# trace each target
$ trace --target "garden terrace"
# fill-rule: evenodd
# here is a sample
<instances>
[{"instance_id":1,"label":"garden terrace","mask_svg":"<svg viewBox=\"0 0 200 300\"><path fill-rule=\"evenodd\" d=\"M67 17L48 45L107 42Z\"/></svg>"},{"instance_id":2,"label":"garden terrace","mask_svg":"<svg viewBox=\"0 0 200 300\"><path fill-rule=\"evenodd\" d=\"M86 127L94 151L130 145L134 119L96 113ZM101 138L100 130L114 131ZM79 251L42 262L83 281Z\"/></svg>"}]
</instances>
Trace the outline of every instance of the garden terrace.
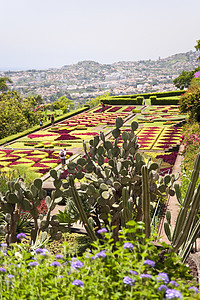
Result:
<instances>
[{"instance_id":1,"label":"garden terrace","mask_svg":"<svg viewBox=\"0 0 200 300\"><path fill-rule=\"evenodd\" d=\"M82 152L82 140L88 142L94 136L99 135L100 131L104 132L108 137L112 130L115 123L115 118L120 117L124 120L124 124L121 130L129 130L130 123L134 120L139 121L140 127L136 132L139 139L140 147L140 151L164 151L172 147L180 144L181 136L181 129L171 126L171 121L166 122L162 120L167 116L172 119L177 119L179 116L178 106L173 105L161 106L121 105L107 105L104 113L100 113L100 107L96 107L86 112L78 114L66 119L55 125L29 134L9 144L5 145L6 151L9 151L10 158L3 151L0 160L1 171L7 171L21 165L25 165L35 171L42 175L48 172L50 169L59 167L60 162L58 154L61 148L67 148L69 152L69 157ZM50 150L54 153L54 157L47 157ZM145 116L146 120L139 120ZM122 142L121 137L119 137L119 143ZM178 122L173 121L173 125ZM180 117L185 119L185 116Z\"/></svg>"}]
</instances>

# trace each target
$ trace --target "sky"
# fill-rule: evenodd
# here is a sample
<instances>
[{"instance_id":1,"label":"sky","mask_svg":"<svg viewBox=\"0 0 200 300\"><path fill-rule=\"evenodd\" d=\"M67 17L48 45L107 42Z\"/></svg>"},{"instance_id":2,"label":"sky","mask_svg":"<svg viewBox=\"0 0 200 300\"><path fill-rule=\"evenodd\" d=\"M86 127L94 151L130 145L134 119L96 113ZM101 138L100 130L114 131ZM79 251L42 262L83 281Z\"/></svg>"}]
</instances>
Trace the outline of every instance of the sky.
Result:
<instances>
[{"instance_id":1,"label":"sky","mask_svg":"<svg viewBox=\"0 0 200 300\"><path fill-rule=\"evenodd\" d=\"M18 70L57 68L86 60L90 60L105 64L109 64L120 61L133 61L163 58L176 54L195 50L196 41L200 39L200 0L97 0L0 0L0 70Z\"/></svg>"}]
</instances>

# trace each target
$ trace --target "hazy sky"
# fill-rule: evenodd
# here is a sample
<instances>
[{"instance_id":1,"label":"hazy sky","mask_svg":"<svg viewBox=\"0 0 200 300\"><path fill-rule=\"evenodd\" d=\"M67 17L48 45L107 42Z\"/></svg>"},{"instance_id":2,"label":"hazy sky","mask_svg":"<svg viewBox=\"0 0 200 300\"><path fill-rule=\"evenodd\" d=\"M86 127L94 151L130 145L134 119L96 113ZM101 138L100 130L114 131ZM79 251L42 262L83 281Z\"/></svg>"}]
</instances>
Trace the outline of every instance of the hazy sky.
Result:
<instances>
[{"instance_id":1,"label":"hazy sky","mask_svg":"<svg viewBox=\"0 0 200 300\"><path fill-rule=\"evenodd\" d=\"M92 60L102 63L111 63L119 61L131 61L163 58L178 53L195 50L196 41L200 38L200 0L97 0L0 0L0 70L42 69L76 63L83 60Z\"/></svg>"}]
</instances>

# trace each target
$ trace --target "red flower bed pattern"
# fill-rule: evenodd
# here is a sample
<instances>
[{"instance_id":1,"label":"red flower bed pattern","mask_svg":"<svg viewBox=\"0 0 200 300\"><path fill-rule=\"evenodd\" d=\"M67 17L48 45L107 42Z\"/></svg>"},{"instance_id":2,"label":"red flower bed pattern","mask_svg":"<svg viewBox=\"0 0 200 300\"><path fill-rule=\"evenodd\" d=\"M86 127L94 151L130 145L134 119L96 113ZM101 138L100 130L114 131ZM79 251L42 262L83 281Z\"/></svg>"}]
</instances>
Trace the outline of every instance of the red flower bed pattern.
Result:
<instances>
[{"instance_id":1,"label":"red flower bed pattern","mask_svg":"<svg viewBox=\"0 0 200 300\"><path fill-rule=\"evenodd\" d=\"M135 106L131 106L127 107L127 108L122 111L124 112L129 112L136 108Z\"/></svg>"}]
</instances>

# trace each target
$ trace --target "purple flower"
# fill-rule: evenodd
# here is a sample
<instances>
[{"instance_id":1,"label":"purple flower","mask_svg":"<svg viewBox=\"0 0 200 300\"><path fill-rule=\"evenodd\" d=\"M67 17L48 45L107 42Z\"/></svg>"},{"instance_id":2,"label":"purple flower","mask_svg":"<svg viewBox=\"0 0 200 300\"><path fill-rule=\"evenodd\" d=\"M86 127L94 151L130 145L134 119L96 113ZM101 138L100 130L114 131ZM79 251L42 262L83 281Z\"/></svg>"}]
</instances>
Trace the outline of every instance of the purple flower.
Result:
<instances>
[{"instance_id":1,"label":"purple flower","mask_svg":"<svg viewBox=\"0 0 200 300\"><path fill-rule=\"evenodd\" d=\"M0 267L0 272L6 273L6 269L2 267Z\"/></svg>"},{"instance_id":2,"label":"purple flower","mask_svg":"<svg viewBox=\"0 0 200 300\"><path fill-rule=\"evenodd\" d=\"M175 281L173 280L168 283L171 285L173 285L177 287L180 285Z\"/></svg>"},{"instance_id":3,"label":"purple flower","mask_svg":"<svg viewBox=\"0 0 200 300\"><path fill-rule=\"evenodd\" d=\"M43 249L41 248L37 248L35 251L36 254L39 254L43 252Z\"/></svg>"},{"instance_id":4,"label":"purple flower","mask_svg":"<svg viewBox=\"0 0 200 300\"><path fill-rule=\"evenodd\" d=\"M39 265L39 263L37 262L30 262L29 265L30 267Z\"/></svg>"},{"instance_id":5,"label":"purple flower","mask_svg":"<svg viewBox=\"0 0 200 300\"><path fill-rule=\"evenodd\" d=\"M101 251L96 254L95 253L94 259L98 258L102 257L100 258L105 258L106 256L106 252L105 254L106 250L101 250Z\"/></svg>"},{"instance_id":6,"label":"purple flower","mask_svg":"<svg viewBox=\"0 0 200 300\"><path fill-rule=\"evenodd\" d=\"M52 266L60 267L61 265L59 262L55 261L54 261L49 265Z\"/></svg>"},{"instance_id":7,"label":"purple flower","mask_svg":"<svg viewBox=\"0 0 200 300\"><path fill-rule=\"evenodd\" d=\"M157 281L162 281L167 284L169 282L169 278L167 274L165 273L159 273L157 277L156 276Z\"/></svg>"},{"instance_id":8,"label":"purple flower","mask_svg":"<svg viewBox=\"0 0 200 300\"><path fill-rule=\"evenodd\" d=\"M126 242L125 244L124 242L123 249L133 249L133 247L134 247L132 243L128 242Z\"/></svg>"},{"instance_id":9,"label":"purple flower","mask_svg":"<svg viewBox=\"0 0 200 300\"><path fill-rule=\"evenodd\" d=\"M187 289L190 290L191 290L197 293L199 293L198 288L194 286L192 286Z\"/></svg>"},{"instance_id":10,"label":"purple flower","mask_svg":"<svg viewBox=\"0 0 200 300\"><path fill-rule=\"evenodd\" d=\"M180 291L173 289L167 289L166 292L165 296L167 300L168 299L175 299L173 298L178 299L182 299L182 295Z\"/></svg>"},{"instance_id":11,"label":"purple flower","mask_svg":"<svg viewBox=\"0 0 200 300\"><path fill-rule=\"evenodd\" d=\"M84 285L83 281L76 279L71 283L74 285L78 286L83 287Z\"/></svg>"},{"instance_id":12,"label":"purple flower","mask_svg":"<svg viewBox=\"0 0 200 300\"><path fill-rule=\"evenodd\" d=\"M96 232L99 234L108 232L109 231L105 228L101 228L103 229L100 229Z\"/></svg>"},{"instance_id":13,"label":"purple flower","mask_svg":"<svg viewBox=\"0 0 200 300\"><path fill-rule=\"evenodd\" d=\"M0 247L1 246L2 247L7 247L7 244L5 243L1 243Z\"/></svg>"},{"instance_id":14,"label":"purple flower","mask_svg":"<svg viewBox=\"0 0 200 300\"><path fill-rule=\"evenodd\" d=\"M8 273L7 278L11 279L14 278L14 275L9 274Z\"/></svg>"},{"instance_id":15,"label":"purple flower","mask_svg":"<svg viewBox=\"0 0 200 300\"><path fill-rule=\"evenodd\" d=\"M140 277L143 278L147 278L151 279L151 275L149 274L141 274Z\"/></svg>"},{"instance_id":16,"label":"purple flower","mask_svg":"<svg viewBox=\"0 0 200 300\"><path fill-rule=\"evenodd\" d=\"M158 287L158 291L160 291L168 289L168 287L166 285L162 285Z\"/></svg>"},{"instance_id":17,"label":"purple flower","mask_svg":"<svg viewBox=\"0 0 200 300\"><path fill-rule=\"evenodd\" d=\"M148 265L152 267L155 267L155 262L151 260L148 259L144 261L144 265Z\"/></svg>"},{"instance_id":18,"label":"purple flower","mask_svg":"<svg viewBox=\"0 0 200 300\"><path fill-rule=\"evenodd\" d=\"M54 256L56 257L54 258L59 259L63 259L64 256L60 254L58 254Z\"/></svg>"},{"instance_id":19,"label":"purple flower","mask_svg":"<svg viewBox=\"0 0 200 300\"><path fill-rule=\"evenodd\" d=\"M139 274L135 271L131 270L128 272L134 275L138 275Z\"/></svg>"},{"instance_id":20,"label":"purple flower","mask_svg":"<svg viewBox=\"0 0 200 300\"><path fill-rule=\"evenodd\" d=\"M16 236L18 240L21 240L22 238L26 239L26 234L24 233L18 233L20 234L16 234L18 235Z\"/></svg>"},{"instance_id":21,"label":"purple flower","mask_svg":"<svg viewBox=\"0 0 200 300\"><path fill-rule=\"evenodd\" d=\"M81 261L76 259L77 258L72 258L71 263L71 269L76 269L74 270L82 268L84 265Z\"/></svg>"},{"instance_id":22,"label":"purple flower","mask_svg":"<svg viewBox=\"0 0 200 300\"><path fill-rule=\"evenodd\" d=\"M129 278L131 277L125 276L123 279L123 283L127 285L131 285L132 286L135 281L136 280Z\"/></svg>"},{"instance_id":23,"label":"purple flower","mask_svg":"<svg viewBox=\"0 0 200 300\"><path fill-rule=\"evenodd\" d=\"M200 71L199 71L195 73L194 76L195 78L199 78L200 76Z\"/></svg>"},{"instance_id":24,"label":"purple flower","mask_svg":"<svg viewBox=\"0 0 200 300\"><path fill-rule=\"evenodd\" d=\"M46 255L50 252L48 250L44 248L45 249L39 248L38 247L35 251L36 254Z\"/></svg>"}]
</instances>

